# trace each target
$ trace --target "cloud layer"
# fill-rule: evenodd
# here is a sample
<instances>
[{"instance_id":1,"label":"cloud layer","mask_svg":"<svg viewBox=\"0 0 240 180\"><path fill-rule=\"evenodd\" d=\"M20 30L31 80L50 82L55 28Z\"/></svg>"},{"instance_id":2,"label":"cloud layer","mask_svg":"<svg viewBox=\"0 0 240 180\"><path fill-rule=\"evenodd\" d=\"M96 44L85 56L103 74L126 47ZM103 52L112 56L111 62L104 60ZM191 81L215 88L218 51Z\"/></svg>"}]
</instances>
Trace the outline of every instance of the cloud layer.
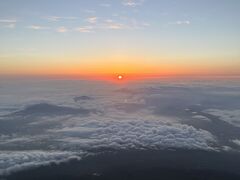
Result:
<instances>
[{"instance_id":1,"label":"cloud layer","mask_svg":"<svg viewBox=\"0 0 240 180\"><path fill-rule=\"evenodd\" d=\"M6 175L19 171L27 169L52 164L50 163L54 163L56 164L74 159L80 160L81 158L80 157L81 153L77 154L76 153L60 151L61 152L54 151L50 152L38 151L0 151L0 176L2 175Z\"/></svg>"},{"instance_id":2,"label":"cloud layer","mask_svg":"<svg viewBox=\"0 0 240 180\"><path fill-rule=\"evenodd\" d=\"M107 150L136 149L163 149L170 148L197 149L213 151L240 150L239 141L240 136L238 126L239 111L233 108L240 108L240 102L230 100L235 98L240 88L227 84L228 89L216 85L210 86L203 83L183 82L152 81L139 83L117 85L109 83L89 81L47 80L37 81L31 80L1 81L0 88L0 149L0 169L1 174L6 174L27 168L35 167L53 162L62 162L74 158L81 158L81 151L85 154ZM233 106L228 102L235 102Z\"/></svg>"}]
</instances>

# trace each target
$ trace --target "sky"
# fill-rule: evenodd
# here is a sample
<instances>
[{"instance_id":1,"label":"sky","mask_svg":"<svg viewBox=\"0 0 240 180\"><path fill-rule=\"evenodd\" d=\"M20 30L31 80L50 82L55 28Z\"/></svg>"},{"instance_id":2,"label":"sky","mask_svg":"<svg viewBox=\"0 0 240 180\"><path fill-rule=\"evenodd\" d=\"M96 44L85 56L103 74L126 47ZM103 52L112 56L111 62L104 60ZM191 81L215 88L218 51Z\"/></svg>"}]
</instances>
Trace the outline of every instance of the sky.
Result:
<instances>
[{"instance_id":1,"label":"sky","mask_svg":"<svg viewBox=\"0 0 240 180\"><path fill-rule=\"evenodd\" d=\"M44 0L1 0L0 7L0 74L15 75L92 75L115 74L146 74L169 75L240 75L240 10L240 0L234 0L118 0Z\"/></svg>"}]
</instances>

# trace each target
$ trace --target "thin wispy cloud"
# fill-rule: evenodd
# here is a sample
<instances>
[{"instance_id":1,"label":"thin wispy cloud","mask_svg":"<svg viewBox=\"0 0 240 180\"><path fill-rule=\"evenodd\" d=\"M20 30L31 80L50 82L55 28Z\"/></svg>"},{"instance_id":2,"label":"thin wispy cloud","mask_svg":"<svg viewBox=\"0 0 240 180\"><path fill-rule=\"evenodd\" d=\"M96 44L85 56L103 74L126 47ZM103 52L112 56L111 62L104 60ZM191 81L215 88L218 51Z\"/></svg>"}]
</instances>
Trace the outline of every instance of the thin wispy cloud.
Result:
<instances>
[{"instance_id":1,"label":"thin wispy cloud","mask_svg":"<svg viewBox=\"0 0 240 180\"><path fill-rule=\"evenodd\" d=\"M105 19L99 18L94 16L94 17L87 18L86 21L91 25L85 26L83 26L75 28L73 31L84 32L95 32L103 30L115 30L138 29L142 29L150 26L150 24L146 22L142 22L138 21L133 18L132 19L128 18L127 18L122 21L114 19Z\"/></svg>"},{"instance_id":2,"label":"thin wispy cloud","mask_svg":"<svg viewBox=\"0 0 240 180\"><path fill-rule=\"evenodd\" d=\"M182 21L170 22L169 25L189 25L192 23L188 20L184 20Z\"/></svg>"},{"instance_id":3,"label":"thin wispy cloud","mask_svg":"<svg viewBox=\"0 0 240 180\"><path fill-rule=\"evenodd\" d=\"M88 22L94 24L97 22L98 17L94 16L95 17L90 17L85 20Z\"/></svg>"},{"instance_id":4,"label":"thin wispy cloud","mask_svg":"<svg viewBox=\"0 0 240 180\"><path fill-rule=\"evenodd\" d=\"M0 27L6 28L13 29L16 27L17 20L15 19L0 19Z\"/></svg>"},{"instance_id":5,"label":"thin wispy cloud","mask_svg":"<svg viewBox=\"0 0 240 180\"><path fill-rule=\"evenodd\" d=\"M128 27L122 23L120 23L110 19L106 20L105 20L102 26L103 29L113 29L114 30L125 29Z\"/></svg>"},{"instance_id":6,"label":"thin wispy cloud","mask_svg":"<svg viewBox=\"0 0 240 180\"><path fill-rule=\"evenodd\" d=\"M70 30L63 26L60 27L55 30L60 33L64 33L69 31Z\"/></svg>"},{"instance_id":7,"label":"thin wispy cloud","mask_svg":"<svg viewBox=\"0 0 240 180\"><path fill-rule=\"evenodd\" d=\"M17 21L18 20L12 19L0 19L0 23L16 23Z\"/></svg>"},{"instance_id":8,"label":"thin wispy cloud","mask_svg":"<svg viewBox=\"0 0 240 180\"><path fill-rule=\"evenodd\" d=\"M78 17L74 17L72 16L68 17L54 16L48 16L43 19L45 19L49 20L47 21L55 22L63 20L76 20L77 18Z\"/></svg>"},{"instance_id":9,"label":"thin wispy cloud","mask_svg":"<svg viewBox=\"0 0 240 180\"><path fill-rule=\"evenodd\" d=\"M35 25L31 25L27 27L27 28L35 30L40 30L49 29L51 28L43 26Z\"/></svg>"},{"instance_id":10,"label":"thin wispy cloud","mask_svg":"<svg viewBox=\"0 0 240 180\"><path fill-rule=\"evenodd\" d=\"M127 17L122 18L117 15L116 14L117 19L106 19L92 15L85 19L84 21L88 23L89 24L72 27L68 27L67 25L61 24L61 26L57 27L46 26L34 24L26 26L24 28L38 31L36 30L52 30L60 33L71 32L80 32L84 33L97 32L103 30L114 30L135 29L141 29L150 26L149 23L138 21L133 18L125 18ZM16 27L16 24L17 20L15 19L0 19L0 27L5 28L10 28L12 29ZM77 17L71 16L67 17L61 16L48 16L43 18L51 22L58 22L62 20L73 20L77 19ZM135 0L134 3L136 3Z\"/></svg>"},{"instance_id":11,"label":"thin wispy cloud","mask_svg":"<svg viewBox=\"0 0 240 180\"><path fill-rule=\"evenodd\" d=\"M126 18L121 20L117 19L100 19L100 17L98 22L95 22L95 18L93 18L91 22L91 24L94 24L94 26L85 26L88 27L92 27L90 28L84 28L79 30L84 31L90 31L92 32L94 28L94 32L96 30L130 30L139 29L143 29L150 26L150 24L146 22L139 21L133 18Z\"/></svg>"},{"instance_id":12,"label":"thin wispy cloud","mask_svg":"<svg viewBox=\"0 0 240 180\"><path fill-rule=\"evenodd\" d=\"M83 33L89 33L94 32L93 29L95 29L91 26L85 26L81 27L75 28L75 31Z\"/></svg>"},{"instance_id":13,"label":"thin wispy cloud","mask_svg":"<svg viewBox=\"0 0 240 180\"><path fill-rule=\"evenodd\" d=\"M125 6L131 7L135 7L143 4L144 2L144 0L123 0L122 4Z\"/></svg>"},{"instance_id":14,"label":"thin wispy cloud","mask_svg":"<svg viewBox=\"0 0 240 180\"><path fill-rule=\"evenodd\" d=\"M127 28L123 25L125 24L116 23L112 23L110 24L109 24L105 27L108 29L124 29Z\"/></svg>"}]
</instances>

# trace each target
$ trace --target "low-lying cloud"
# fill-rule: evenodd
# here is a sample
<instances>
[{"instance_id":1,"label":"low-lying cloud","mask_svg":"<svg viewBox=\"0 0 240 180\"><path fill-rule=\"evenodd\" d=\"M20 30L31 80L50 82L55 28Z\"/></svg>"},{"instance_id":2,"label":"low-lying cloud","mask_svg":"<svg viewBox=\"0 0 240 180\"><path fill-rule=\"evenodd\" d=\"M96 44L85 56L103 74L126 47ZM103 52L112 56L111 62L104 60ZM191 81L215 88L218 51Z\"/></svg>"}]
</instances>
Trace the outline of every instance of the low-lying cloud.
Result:
<instances>
[{"instance_id":1,"label":"low-lying cloud","mask_svg":"<svg viewBox=\"0 0 240 180\"><path fill-rule=\"evenodd\" d=\"M170 83L149 82L137 84L118 85L109 83L81 81L62 81L47 80L38 82L34 81L13 82L1 81L0 96L0 144L0 168L1 174L8 174L17 170L45 165L51 162L61 162L76 157L81 157L80 151L85 154L107 150L134 149L138 150L175 148L188 149L197 149L211 151L220 150L229 151L240 149L239 142L238 120L240 103L236 100L233 106L229 106L227 99L236 98L237 86L225 88L191 83ZM224 137L221 135L225 132Z\"/></svg>"},{"instance_id":2,"label":"low-lying cloud","mask_svg":"<svg viewBox=\"0 0 240 180\"><path fill-rule=\"evenodd\" d=\"M60 151L44 152L46 151L0 151L0 176L7 175L19 171L31 168L48 165L52 163L58 164L59 163L64 162L75 159L80 161L81 157L81 153L76 153Z\"/></svg>"},{"instance_id":3,"label":"low-lying cloud","mask_svg":"<svg viewBox=\"0 0 240 180\"><path fill-rule=\"evenodd\" d=\"M73 114L85 115L91 114L90 113L95 111L96 110L92 110L83 108L78 108L72 107L60 106L51 104L43 103L39 103L41 104L36 104L28 106L25 109L14 113L14 115L20 115L24 116L29 115L34 115L50 116L54 115L56 116Z\"/></svg>"}]
</instances>

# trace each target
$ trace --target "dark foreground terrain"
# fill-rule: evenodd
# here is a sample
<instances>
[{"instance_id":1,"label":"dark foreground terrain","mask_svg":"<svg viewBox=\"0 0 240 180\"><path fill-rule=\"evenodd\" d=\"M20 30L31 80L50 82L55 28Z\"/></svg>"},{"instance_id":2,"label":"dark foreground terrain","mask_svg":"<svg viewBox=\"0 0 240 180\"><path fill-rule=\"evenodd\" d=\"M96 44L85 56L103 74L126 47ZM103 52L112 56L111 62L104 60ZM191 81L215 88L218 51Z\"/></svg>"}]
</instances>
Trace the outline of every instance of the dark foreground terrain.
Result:
<instances>
[{"instance_id":1,"label":"dark foreground terrain","mask_svg":"<svg viewBox=\"0 0 240 180\"><path fill-rule=\"evenodd\" d=\"M53 164L49 166L45 166L34 169L22 171L1 179L16 180L33 180L41 179L48 180L52 179L65 180L77 179L90 180L96 179L113 180L131 180L135 179L139 180L143 179L150 180L160 179L169 180L215 180L240 180L240 155L237 153L215 152L180 150L164 150L160 151L132 151L110 152L103 153L93 156L86 157L79 161L74 160L70 162L61 164L59 165Z\"/></svg>"}]
</instances>

